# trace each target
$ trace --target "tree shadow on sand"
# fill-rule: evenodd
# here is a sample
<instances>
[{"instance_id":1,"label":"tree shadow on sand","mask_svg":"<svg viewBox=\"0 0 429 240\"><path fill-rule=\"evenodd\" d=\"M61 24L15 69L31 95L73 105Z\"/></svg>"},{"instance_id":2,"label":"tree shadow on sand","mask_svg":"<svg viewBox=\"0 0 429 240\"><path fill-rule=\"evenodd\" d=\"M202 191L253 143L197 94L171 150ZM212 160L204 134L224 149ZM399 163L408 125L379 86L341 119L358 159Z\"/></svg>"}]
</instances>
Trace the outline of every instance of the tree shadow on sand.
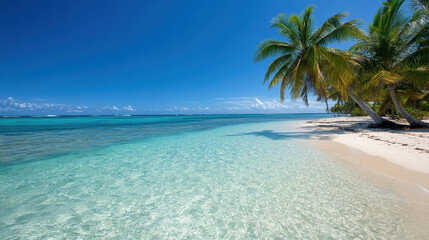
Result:
<instances>
[{"instance_id":1,"label":"tree shadow on sand","mask_svg":"<svg viewBox=\"0 0 429 240\"><path fill-rule=\"evenodd\" d=\"M229 136L246 136L251 135L261 137L265 137L274 140L278 140L299 139L310 139L329 140L330 136L328 135L337 134L331 130L327 131L309 131L307 132L303 131L279 132L275 132L272 130L261 130L263 131L258 131L240 134L230 135L226 135Z\"/></svg>"},{"instance_id":2,"label":"tree shadow on sand","mask_svg":"<svg viewBox=\"0 0 429 240\"><path fill-rule=\"evenodd\" d=\"M235 135L227 135L230 136L240 136L251 135L268 138L274 140L302 139L330 140L334 136L332 135L344 134L352 132L356 132L357 133L366 130L373 132L391 132L397 134L403 134L411 132L428 132L428 130L420 129L413 129L407 128L392 130L394 129L379 128L375 128L371 127L371 122L367 122L357 121L354 122L338 120L339 121L335 121L327 123L320 123L315 126L301 126L297 128L297 131L278 132L271 130L265 130L246 133ZM311 123L312 121L308 122Z\"/></svg>"}]
</instances>

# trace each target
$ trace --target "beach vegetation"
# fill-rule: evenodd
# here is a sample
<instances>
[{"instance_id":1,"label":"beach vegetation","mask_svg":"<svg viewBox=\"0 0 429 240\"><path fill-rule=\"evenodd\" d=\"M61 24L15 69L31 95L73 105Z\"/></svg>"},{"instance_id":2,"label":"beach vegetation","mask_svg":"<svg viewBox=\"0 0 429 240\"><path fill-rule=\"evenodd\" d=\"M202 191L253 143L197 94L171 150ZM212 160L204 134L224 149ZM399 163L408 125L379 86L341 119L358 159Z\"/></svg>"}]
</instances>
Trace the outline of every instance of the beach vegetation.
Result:
<instances>
[{"instance_id":1,"label":"beach vegetation","mask_svg":"<svg viewBox=\"0 0 429 240\"><path fill-rule=\"evenodd\" d=\"M316 29L313 17L314 6L309 6L299 15L293 14L289 17L280 14L272 20L271 27L277 29L286 40L267 39L258 44L254 59L256 63L271 57L275 57L268 67L265 77L264 83L269 81L268 90L280 83L280 98L283 103L286 88L290 89L290 94L293 100L301 98L307 106L309 94L317 95L317 101L325 101L328 110L327 101L329 97L328 88L334 89L342 98L349 96L378 124L387 124L394 125L394 123L384 119L365 104L363 100L354 94L352 84L355 80L355 74L360 71L358 67L359 56L347 51L329 47L330 44L353 39L362 34L359 28L360 22L357 18L347 22L343 22L349 13L339 13L327 19L320 27Z\"/></svg>"},{"instance_id":2,"label":"beach vegetation","mask_svg":"<svg viewBox=\"0 0 429 240\"><path fill-rule=\"evenodd\" d=\"M265 76L264 83L269 81L268 89L280 84L280 100L284 101L284 94L286 89L289 89L292 99L296 99L301 98L307 106L309 94L313 94L317 96L320 101L327 101L327 90L328 86L333 85L339 92L343 93L347 92L347 87L351 78L351 66L354 62L352 55L348 54L344 51L337 49L328 47L329 44L350 39L359 31L358 27L358 19L343 23L343 19L347 16L347 13L339 13L326 20L320 27L316 29L314 20L312 16L314 9L314 5L306 8L302 14L298 15L294 14L287 18L284 14L280 14L272 20L271 27L277 29L282 36L285 37L286 41L282 41L274 39L267 39L261 42L257 47L254 59L256 63L269 57L276 57L269 65Z\"/></svg>"},{"instance_id":3,"label":"beach vegetation","mask_svg":"<svg viewBox=\"0 0 429 240\"><path fill-rule=\"evenodd\" d=\"M420 127L429 126L425 123L419 120L407 111L402 102L398 93L401 84L420 89L429 87L429 73L428 69L429 57L429 45L427 45L427 33L429 26L429 20L421 14L415 14L411 17L407 16L402 7L405 0L388 0L383 2L383 6L379 8L372 22L368 28L368 32L357 36L357 43L350 49L354 52L364 56L370 67L369 72L372 73L371 84L387 89L395 107L402 117L407 120L412 127ZM406 98L411 98L412 94Z\"/></svg>"},{"instance_id":4,"label":"beach vegetation","mask_svg":"<svg viewBox=\"0 0 429 240\"><path fill-rule=\"evenodd\" d=\"M348 113L354 115L369 115L374 121L376 125L390 127L394 127L398 125L381 116L388 116L394 119L402 117L413 127L428 127L429 125L420 120L429 114L429 0L413 0L410 6L411 14L404 11L404 0L385 0L366 31L361 28L361 21L357 19L345 22L347 13L339 13L327 19L319 28L315 28L315 21L313 17L314 6L307 7L300 15L293 14L288 17L281 13L272 20L271 27L277 29L285 40L267 39L261 42L257 47L254 59L255 63L271 57L275 58L269 65L264 79L264 83L268 82L268 90L280 83L280 100L284 101L286 88L290 90L291 99L301 98L307 106L309 102L309 95L317 95L317 100L327 102L328 98L338 102L328 110L335 112ZM349 50L332 49L331 44L354 39L355 43Z\"/></svg>"}]
</instances>

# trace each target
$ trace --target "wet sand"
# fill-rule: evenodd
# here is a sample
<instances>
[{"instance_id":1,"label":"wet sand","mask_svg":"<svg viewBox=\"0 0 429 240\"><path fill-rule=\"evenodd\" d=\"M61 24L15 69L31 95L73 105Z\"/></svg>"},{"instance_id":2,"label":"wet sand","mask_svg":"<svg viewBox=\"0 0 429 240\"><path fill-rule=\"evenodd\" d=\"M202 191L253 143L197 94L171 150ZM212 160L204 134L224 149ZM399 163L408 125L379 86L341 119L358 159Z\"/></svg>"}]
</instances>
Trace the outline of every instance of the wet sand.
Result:
<instances>
[{"instance_id":1,"label":"wet sand","mask_svg":"<svg viewBox=\"0 0 429 240\"><path fill-rule=\"evenodd\" d=\"M409 203L410 209L406 217L409 230L415 234L418 239L428 239L429 233L429 130L401 130L367 129L366 126L372 121L367 117L341 117L299 122L296 127L301 131L311 135L310 141L323 152L340 162L350 165L357 171L367 175L374 181L389 185Z\"/></svg>"},{"instance_id":2,"label":"wet sand","mask_svg":"<svg viewBox=\"0 0 429 240\"><path fill-rule=\"evenodd\" d=\"M324 151L336 153L344 158L353 158L365 167L381 173L419 185L429 193L429 130L395 130L367 128L371 121L369 117L340 117L338 118L330 118L311 121L303 121L298 123L297 128L312 135L311 140Z\"/></svg>"}]
</instances>

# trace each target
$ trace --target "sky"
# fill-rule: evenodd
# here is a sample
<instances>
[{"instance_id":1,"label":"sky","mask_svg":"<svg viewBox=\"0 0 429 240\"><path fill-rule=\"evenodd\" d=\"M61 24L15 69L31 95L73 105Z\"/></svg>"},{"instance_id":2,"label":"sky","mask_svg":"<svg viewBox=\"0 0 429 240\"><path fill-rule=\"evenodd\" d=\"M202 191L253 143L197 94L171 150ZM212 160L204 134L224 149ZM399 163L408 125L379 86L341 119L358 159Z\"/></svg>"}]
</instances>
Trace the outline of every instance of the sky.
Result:
<instances>
[{"instance_id":1,"label":"sky","mask_svg":"<svg viewBox=\"0 0 429 240\"><path fill-rule=\"evenodd\" d=\"M79 1L40 1L2 0L0 6L0 115L65 114L162 114L271 113L325 112L325 105L312 98L307 108L301 100L291 101L289 97L282 105L279 100L279 88L268 89L263 80L269 60L254 64L253 57L257 43L267 38L283 39L275 30L269 28L271 19L281 13L288 15L302 12L306 6L316 5L314 16L318 26L327 18L339 12L350 12L348 20L359 18L363 20L366 27L382 2L377 0L346 1L342 0L268 0L168 1ZM352 42L333 45L339 48L348 49Z\"/></svg>"}]
</instances>

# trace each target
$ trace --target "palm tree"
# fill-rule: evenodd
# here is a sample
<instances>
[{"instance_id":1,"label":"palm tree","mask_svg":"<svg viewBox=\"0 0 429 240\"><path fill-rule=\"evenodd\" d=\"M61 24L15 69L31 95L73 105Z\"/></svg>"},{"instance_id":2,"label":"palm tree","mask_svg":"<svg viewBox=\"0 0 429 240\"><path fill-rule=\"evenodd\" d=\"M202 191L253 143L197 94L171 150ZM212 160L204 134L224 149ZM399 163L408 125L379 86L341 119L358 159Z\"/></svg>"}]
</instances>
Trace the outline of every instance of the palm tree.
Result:
<instances>
[{"instance_id":1,"label":"palm tree","mask_svg":"<svg viewBox=\"0 0 429 240\"><path fill-rule=\"evenodd\" d=\"M422 11L422 12L427 14L428 16L429 14L429 0L412 0L411 2L413 7L418 11Z\"/></svg>"},{"instance_id":2,"label":"palm tree","mask_svg":"<svg viewBox=\"0 0 429 240\"><path fill-rule=\"evenodd\" d=\"M380 127L397 128L401 126L391 121L387 120L383 118L367 105L361 98L356 95L356 92L359 92L359 95L365 99L370 100L375 100L367 96L372 95L372 96L377 95L373 93L378 90L369 84L370 76L368 69L371 69L371 65L367 58L361 56L357 60L360 64L353 66L353 77L348 86L347 87L347 92L350 98L354 100L362 110L371 117L377 126Z\"/></svg>"},{"instance_id":3,"label":"palm tree","mask_svg":"<svg viewBox=\"0 0 429 240\"><path fill-rule=\"evenodd\" d=\"M416 23L421 25L422 26L426 27L426 31L424 32L426 40L428 40L428 33L427 29L429 18L429 0L412 0L411 2L411 6L415 11L413 18L413 21L417 21Z\"/></svg>"},{"instance_id":4,"label":"palm tree","mask_svg":"<svg viewBox=\"0 0 429 240\"><path fill-rule=\"evenodd\" d=\"M414 39L418 45L419 49L426 46L429 46L429 0L412 0L411 2L411 6L414 11L415 11L410 23L414 28L418 30L415 35Z\"/></svg>"},{"instance_id":5,"label":"palm tree","mask_svg":"<svg viewBox=\"0 0 429 240\"><path fill-rule=\"evenodd\" d=\"M327 86L334 86L341 95L349 94L373 119L378 124L388 122L373 111L348 88L352 75L352 68L356 63L353 55L345 51L326 47L330 43L343 41L352 38L361 32L357 26L359 20L354 20L344 23L341 21L349 14L345 13L336 14L325 21L320 28L315 29L314 22L312 15L314 6L310 6L300 15L293 14L288 18L281 14L272 20L271 28L276 28L288 41L280 41L273 39L267 39L263 41L258 45L254 60L257 62L265 59L269 57L277 57L269 66L265 77L264 84L274 74L268 86L269 89L281 82L280 92L280 96L282 103L284 100L284 90L289 87L292 99L302 98L305 104L308 105L308 95L313 94L317 96L319 100L327 101Z\"/></svg>"},{"instance_id":6,"label":"palm tree","mask_svg":"<svg viewBox=\"0 0 429 240\"><path fill-rule=\"evenodd\" d=\"M383 5L377 12L372 23L369 27L369 34L364 33L358 36L358 41L352 48L352 50L367 57L371 63L373 74L372 80L374 84L381 84L387 87L393 102L398 111L409 123L413 127L424 127L429 125L415 118L405 110L398 97L395 88L398 83L402 81L408 81L413 84L422 86L428 84L429 73L427 68L429 60L429 46L422 46L419 44L425 30L424 26L415 22L405 16L401 9L404 0L386 0Z\"/></svg>"}]
</instances>

